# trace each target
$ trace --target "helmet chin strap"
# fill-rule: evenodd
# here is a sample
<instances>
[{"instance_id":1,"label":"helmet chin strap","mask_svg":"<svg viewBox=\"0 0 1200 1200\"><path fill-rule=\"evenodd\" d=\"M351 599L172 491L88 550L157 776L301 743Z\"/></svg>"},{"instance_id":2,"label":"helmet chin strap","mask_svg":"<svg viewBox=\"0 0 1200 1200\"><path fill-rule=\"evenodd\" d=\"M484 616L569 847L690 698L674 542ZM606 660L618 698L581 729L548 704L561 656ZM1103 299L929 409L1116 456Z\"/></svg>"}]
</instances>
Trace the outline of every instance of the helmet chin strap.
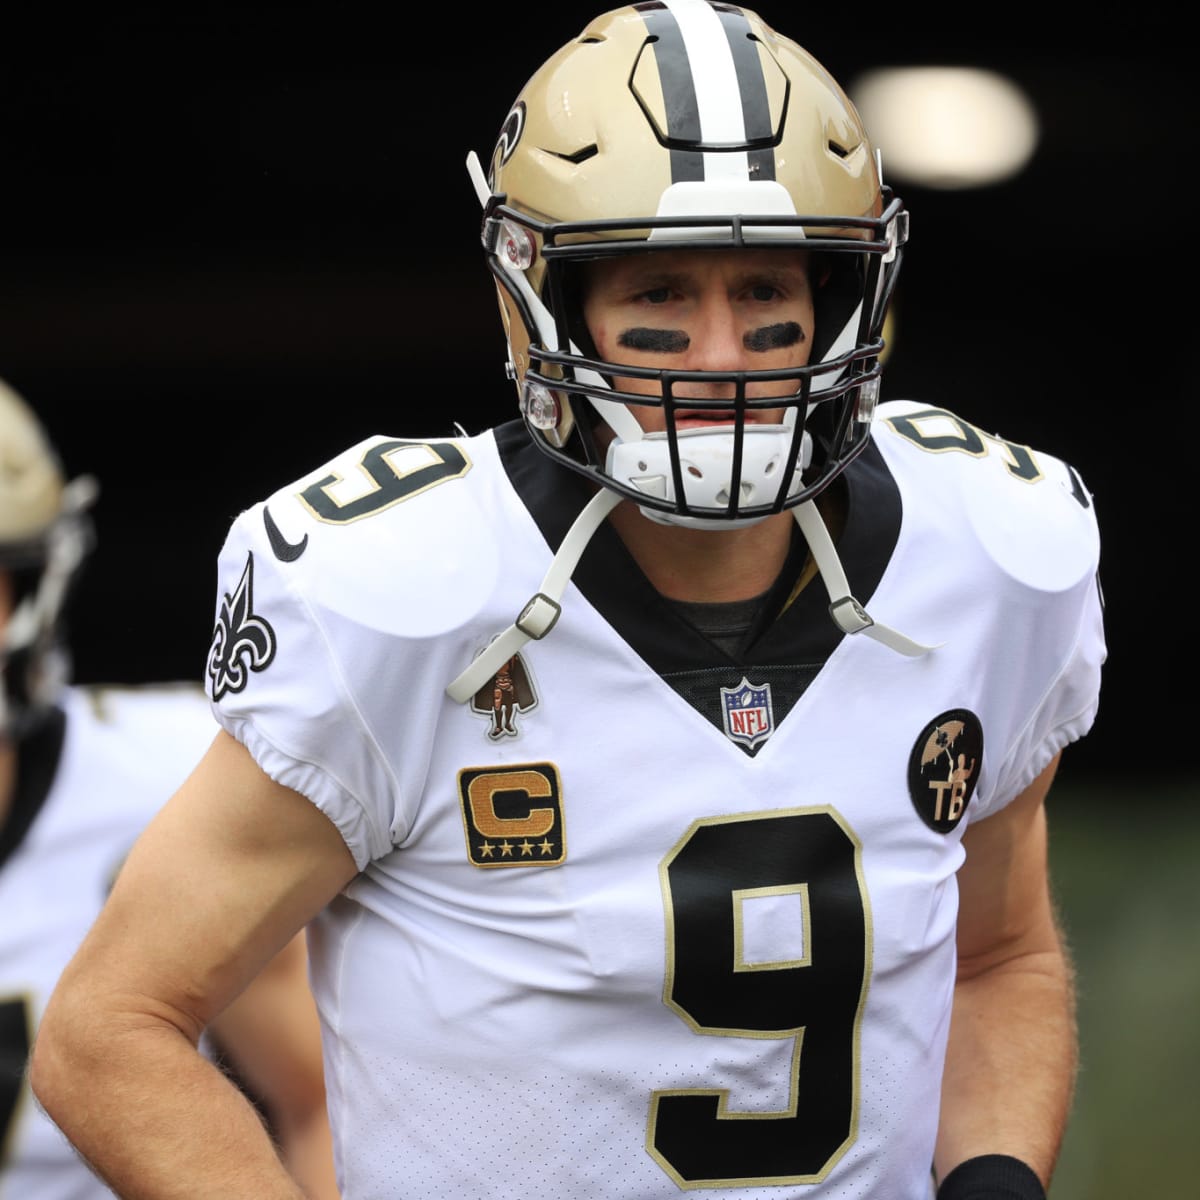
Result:
<instances>
[{"instance_id":1,"label":"helmet chin strap","mask_svg":"<svg viewBox=\"0 0 1200 1200\"><path fill-rule=\"evenodd\" d=\"M623 497L608 488L601 488L582 510L566 534L539 588L510 627L496 637L446 689L447 696L459 703L465 703L483 687L498 669L530 640L542 640L555 625L561 613L561 597L591 537ZM914 641L898 631L876 622L850 593L848 582L828 530L814 502L809 500L793 510L831 599L829 614L840 629L847 634L862 633L904 656L919 657L938 647Z\"/></svg>"},{"instance_id":2,"label":"helmet chin strap","mask_svg":"<svg viewBox=\"0 0 1200 1200\"><path fill-rule=\"evenodd\" d=\"M647 433L626 404L592 394L590 404L615 435L607 450L605 472L612 478L655 499L685 503L689 507L719 511L729 506L729 473L735 451L735 432L731 426L703 427L677 431L673 439L664 432ZM770 478L787 458L798 411L790 406L778 425L744 425L740 504L762 504L761 492L777 493L780 484ZM756 524L763 516L734 519L668 512L648 505L638 507L643 516L657 523L697 529L734 529ZM811 462L812 438L805 430L789 493L801 484L801 474ZM685 495L675 496L674 454L678 455ZM587 370L587 382L605 383L599 375Z\"/></svg>"},{"instance_id":3,"label":"helmet chin strap","mask_svg":"<svg viewBox=\"0 0 1200 1200\"><path fill-rule=\"evenodd\" d=\"M638 440L628 443L614 439L607 451L606 474L618 482L652 498L696 510L689 513L662 510L648 505L639 505L640 512L655 523L710 530L742 528L759 523L766 513L730 517L725 515L731 502L731 468L737 452L738 435L731 426L684 428L671 437L665 432L643 433ZM741 470L738 501L739 508L764 505L777 495L793 440L794 410L790 421L768 425L745 425L741 433ZM806 430L788 491L791 496L801 485L801 474L811 459L811 440ZM676 458L684 494L676 495Z\"/></svg>"},{"instance_id":4,"label":"helmet chin strap","mask_svg":"<svg viewBox=\"0 0 1200 1200\"><path fill-rule=\"evenodd\" d=\"M623 497L609 488L601 488L579 514L565 536L538 590L525 606L512 625L492 641L445 690L450 698L460 703L468 701L496 672L514 654L529 640L540 640L553 628L561 612L561 598L585 548L598 528Z\"/></svg>"},{"instance_id":5,"label":"helmet chin strap","mask_svg":"<svg viewBox=\"0 0 1200 1200\"><path fill-rule=\"evenodd\" d=\"M793 513L820 573L830 598L829 612L836 625L847 634L861 633L908 657L920 657L939 646L920 643L893 629L874 620L862 604L851 595L847 578L825 523L814 501L810 500L795 507Z\"/></svg>"}]
</instances>

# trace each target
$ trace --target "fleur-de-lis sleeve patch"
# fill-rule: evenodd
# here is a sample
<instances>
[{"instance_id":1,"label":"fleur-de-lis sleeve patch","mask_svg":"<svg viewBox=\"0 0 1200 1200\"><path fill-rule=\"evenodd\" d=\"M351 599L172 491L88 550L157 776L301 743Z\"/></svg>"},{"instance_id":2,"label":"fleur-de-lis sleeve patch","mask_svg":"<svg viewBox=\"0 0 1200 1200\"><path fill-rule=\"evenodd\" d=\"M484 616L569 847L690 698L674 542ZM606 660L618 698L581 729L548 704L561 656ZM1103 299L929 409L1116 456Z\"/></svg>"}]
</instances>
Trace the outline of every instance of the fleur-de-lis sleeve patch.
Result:
<instances>
[{"instance_id":1,"label":"fleur-de-lis sleeve patch","mask_svg":"<svg viewBox=\"0 0 1200 1200\"><path fill-rule=\"evenodd\" d=\"M253 553L248 553L245 567L239 582L232 595L226 593L222 600L207 661L207 675L210 682L212 699L216 701L227 693L239 693L247 686L250 671L261 672L272 662L276 649L276 637L270 623L253 613Z\"/></svg>"}]
</instances>

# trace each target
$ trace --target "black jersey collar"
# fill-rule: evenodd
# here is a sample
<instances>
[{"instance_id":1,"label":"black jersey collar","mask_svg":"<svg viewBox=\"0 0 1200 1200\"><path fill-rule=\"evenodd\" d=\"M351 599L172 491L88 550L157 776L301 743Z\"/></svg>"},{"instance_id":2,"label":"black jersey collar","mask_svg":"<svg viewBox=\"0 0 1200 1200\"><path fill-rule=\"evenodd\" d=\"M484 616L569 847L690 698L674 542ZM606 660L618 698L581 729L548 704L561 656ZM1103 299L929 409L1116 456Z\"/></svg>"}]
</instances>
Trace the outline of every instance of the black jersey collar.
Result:
<instances>
[{"instance_id":1,"label":"black jersey collar","mask_svg":"<svg viewBox=\"0 0 1200 1200\"><path fill-rule=\"evenodd\" d=\"M590 541L572 578L588 600L651 667L664 676L709 665L729 667L732 660L696 630L655 590L607 521ZM844 489L845 521L836 545L854 594L867 604L894 551L900 528L901 510L899 491L877 448L871 442L834 484ZM816 578L786 605L807 553L797 529L790 555L764 610L764 620L744 648L739 666L822 664L844 636L828 614L828 593ZM518 419L495 429L497 446L507 475L553 551L592 494L586 480L551 460L537 448Z\"/></svg>"}]
</instances>

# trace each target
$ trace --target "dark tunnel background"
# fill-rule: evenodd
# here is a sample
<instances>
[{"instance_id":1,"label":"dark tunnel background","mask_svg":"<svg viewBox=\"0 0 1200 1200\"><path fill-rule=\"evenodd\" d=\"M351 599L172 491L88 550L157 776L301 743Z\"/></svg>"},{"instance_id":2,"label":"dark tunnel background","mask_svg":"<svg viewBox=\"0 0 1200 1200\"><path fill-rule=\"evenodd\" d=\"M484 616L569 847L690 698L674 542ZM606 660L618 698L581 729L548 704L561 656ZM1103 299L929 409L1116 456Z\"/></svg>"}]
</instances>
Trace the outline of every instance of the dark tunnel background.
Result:
<instances>
[{"instance_id":1,"label":"dark tunnel background","mask_svg":"<svg viewBox=\"0 0 1200 1200\"><path fill-rule=\"evenodd\" d=\"M230 519L241 508L365 434L443 435L458 421L470 431L516 413L491 284L478 245L478 206L463 163L469 149L486 158L508 106L535 63L582 28L593 8L574 1L512 10L372 9L325 5L121 5L55 22L31 9L5 14L0 87L0 374L39 410L70 471L99 478L98 549L83 580L74 619L76 677L89 682L200 677L211 631L215 556ZM1179 41L1145 9L1053 16L1035 7L982 12L970 27L886 4L815 10L765 2L756 10L809 48L844 85L868 67L923 62L992 66L1013 76L1035 100L1043 130L1033 163L1011 183L954 193L896 183L912 212L912 238L901 277L883 393L948 407L984 429L1068 458L1094 493L1102 530L1110 654L1097 730L1069 754L1077 778L1178 768L1181 761L1132 729L1192 726L1188 624L1178 618L1180 538L1188 528L1175 450L1189 435L1176 394L1188 385L1188 333L1178 330L1187 275L1174 266L1190 242L1184 130L1194 127Z\"/></svg>"}]
</instances>

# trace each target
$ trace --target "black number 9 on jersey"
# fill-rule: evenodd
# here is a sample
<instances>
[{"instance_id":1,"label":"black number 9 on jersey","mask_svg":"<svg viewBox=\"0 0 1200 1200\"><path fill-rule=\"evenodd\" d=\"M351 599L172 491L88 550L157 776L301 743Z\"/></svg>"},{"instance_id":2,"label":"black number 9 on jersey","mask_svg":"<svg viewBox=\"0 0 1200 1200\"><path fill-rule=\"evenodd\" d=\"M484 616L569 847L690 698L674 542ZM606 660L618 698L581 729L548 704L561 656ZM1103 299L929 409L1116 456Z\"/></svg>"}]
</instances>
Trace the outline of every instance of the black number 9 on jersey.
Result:
<instances>
[{"instance_id":1,"label":"black number 9 on jersey","mask_svg":"<svg viewBox=\"0 0 1200 1200\"><path fill-rule=\"evenodd\" d=\"M758 1185L816 1181L823 1177L853 1136L858 1104L858 1028L867 985L867 906L858 841L830 809L814 808L697 821L660 867L667 920L667 971L664 1001L699 1034L733 1038L793 1039L787 1107L777 1112L735 1111L729 1090L696 1088L654 1092L651 1103L647 1148L678 1184L686 1188L727 1184ZM779 955L755 958L751 951L749 908L757 901L772 901L784 914L789 949Z\"/></svg>"}]
</instances>

